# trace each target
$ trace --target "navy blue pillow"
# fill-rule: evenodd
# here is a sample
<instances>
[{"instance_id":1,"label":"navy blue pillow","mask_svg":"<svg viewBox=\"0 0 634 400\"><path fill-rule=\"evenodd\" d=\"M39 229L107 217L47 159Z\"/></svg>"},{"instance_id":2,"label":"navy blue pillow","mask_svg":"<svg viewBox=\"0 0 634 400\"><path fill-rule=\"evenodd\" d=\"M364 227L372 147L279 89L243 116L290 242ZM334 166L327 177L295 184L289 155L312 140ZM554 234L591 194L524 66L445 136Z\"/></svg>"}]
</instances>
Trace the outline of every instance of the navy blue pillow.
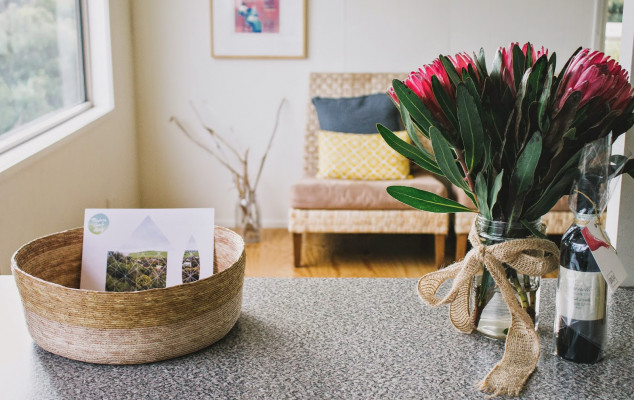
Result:
<instances>
[{"instance_id":1,"label":"navy blue pillow","mask_svg":"<svg viewBox=\"0 0 634 400\"><path fill-rule=\"evenodd\" d=\"M339 98L330 98L314 97L312 101L316 110L321 130L348 133L377 134L376 124L379 123L393 131L401 130L400 113L385 92L357 97Z\"/></svg>"}]
</instances>

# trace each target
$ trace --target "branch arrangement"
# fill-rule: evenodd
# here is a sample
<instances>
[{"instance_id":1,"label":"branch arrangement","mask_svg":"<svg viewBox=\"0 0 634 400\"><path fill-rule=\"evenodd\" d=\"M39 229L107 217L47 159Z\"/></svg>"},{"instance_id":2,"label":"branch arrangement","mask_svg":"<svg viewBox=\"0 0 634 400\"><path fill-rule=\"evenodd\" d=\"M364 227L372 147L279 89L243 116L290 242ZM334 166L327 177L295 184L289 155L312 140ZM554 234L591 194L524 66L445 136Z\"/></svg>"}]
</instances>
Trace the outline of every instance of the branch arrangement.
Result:
<instances>
[{"instance_id":1,"label":"branch arrangement","mask_svg":"<svg viewBox=\"0 0 634 400\"><path fill-rule=\"evenodd\" d=\"M278 129L280 114L286 99L282 99L277 110L275 122L265 151L259 163L255 180L252 184L249 177L249 148L247 148L241 153L233 145L206 123L204 122L195 106L192 105L199 123L209 135L212 140L213 146L203 141L196 135L189 131L179 118L172 116L170 119L185 135L201 148L210 154L223 166L231 173L237 189L240 199L244 199L248 195L254 194L258 186L265 162ZM232 157L227 156L228 152Z\"/></svg>"}]
</instances>

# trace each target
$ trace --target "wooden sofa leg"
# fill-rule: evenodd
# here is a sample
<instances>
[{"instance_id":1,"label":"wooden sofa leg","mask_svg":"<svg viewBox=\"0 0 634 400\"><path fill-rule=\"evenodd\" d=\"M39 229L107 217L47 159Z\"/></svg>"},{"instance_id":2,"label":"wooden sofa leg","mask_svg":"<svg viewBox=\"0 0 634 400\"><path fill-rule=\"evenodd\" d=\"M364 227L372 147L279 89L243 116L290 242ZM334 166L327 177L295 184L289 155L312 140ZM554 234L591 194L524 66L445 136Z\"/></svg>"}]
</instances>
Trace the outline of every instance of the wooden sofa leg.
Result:
<instances>
[{"instance_id":1,"label":"wooden sofa leg","mask_svg":"<svg viewBox=\"0 0 634 400\"><path fill-rule=\"evenodd\" d=\"M465 257L467 248L467 243L468 235L466 234L456 234L456 247L455 260L457 261L461 260Z\"/></svg>"},{"instance_id":2,"label":"wooden sofa leg","mask_svg":"<svg viewBox=\"0 0 634 400\"><path fill-rule=\"evenodd\" d=\"M294 233L292 234L293 238L293 259L294 267L300 267L301 265L301 257L302 237L302 233Z\"/></svg>"},{"instance_id":3,"label":"wooden sofa leg","mask_svg":"<svg viewBox=\"0 0 634 400\"><path fill-rule=\"evenodd\" d=\"M439 269L444 262L445 256L445 249L446 235L437 234L435 237L435 266Z\"/></svg>"}]
</instances>

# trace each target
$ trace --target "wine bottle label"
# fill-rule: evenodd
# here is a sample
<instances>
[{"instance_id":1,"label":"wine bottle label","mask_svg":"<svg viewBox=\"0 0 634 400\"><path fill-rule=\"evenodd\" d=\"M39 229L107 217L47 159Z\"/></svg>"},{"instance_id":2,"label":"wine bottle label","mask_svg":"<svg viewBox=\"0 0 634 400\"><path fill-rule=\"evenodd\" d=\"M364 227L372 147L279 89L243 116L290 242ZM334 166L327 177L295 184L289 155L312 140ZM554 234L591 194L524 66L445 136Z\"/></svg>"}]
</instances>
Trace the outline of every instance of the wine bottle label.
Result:
<instances>
[{"instance_id":1,"label":"wine bottle label","mask_svg":"<svg viewBox=\"0 0 634 400\"><path fill-rule=\"evenodd\" d=\"M557 294L557 309L559 314L567 318L580 321L590 321L599 320L604 319L606 295L606 283L600 272L586 272L574 271L560 266L559 271L559 284Z\"/></svg>"},{"instance_id":2,"label":"wine bottle label","mask_svg":"<svg viewBox=\"0 0 634 400\"><path fill-rule=\"evenodd\" d=\"M591 251L593 257L611 290L616 290L627 277L627 273L615 249L606 241L607 237L602 228L598 224L595 218L582 229L582 234Z\"/></svg>"}]
</instances>

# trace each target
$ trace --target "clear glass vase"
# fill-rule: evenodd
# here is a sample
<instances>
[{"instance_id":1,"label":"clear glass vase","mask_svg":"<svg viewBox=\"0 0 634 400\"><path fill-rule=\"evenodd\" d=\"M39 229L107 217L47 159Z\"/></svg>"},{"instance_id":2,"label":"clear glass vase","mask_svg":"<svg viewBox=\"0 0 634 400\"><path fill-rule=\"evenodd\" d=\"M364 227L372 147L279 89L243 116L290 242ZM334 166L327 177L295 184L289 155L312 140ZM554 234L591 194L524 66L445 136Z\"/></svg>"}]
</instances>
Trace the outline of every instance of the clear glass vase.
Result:
<instances>
[{"instance_id":1,"label":"clear glass vase","mask_svg":"<svg viewBox=\"0 0 634 400\"><path fill-rule=\"evenodd\" d=\"M256 199L255 192L248 190L246 190L244 196L239 197L235 213L235 224L236 232L243 237L245 243L256 243L260 241L261 223L259 206Z\"/></svg>"},{"instance_id":2,"label":"clear glass vase","mask_svg":"<svg viewBox=\"0 0 634 400\"><path fill-rule=\"evenodd\" d=\"M472 318L476 331L488 337L497 339L504 340L511 324L511 315L498 286L494 281L485 264L482 274L475 275L471 291L471 302ZM526 311L533 321L536 329L539 321L539 302L541 277L530 276L517 273L512 267L504 264L507 278L515 293L517 299L522 308ZM491 245L504 242L509 240L532 237L531 231L519 222L512 223L500 221L490 221L479 215L476 218L476 226L480 239L484 245ZM532 229L543 233L545 228L540 219L529 223Z\"/></svg>"}]
</instances>

